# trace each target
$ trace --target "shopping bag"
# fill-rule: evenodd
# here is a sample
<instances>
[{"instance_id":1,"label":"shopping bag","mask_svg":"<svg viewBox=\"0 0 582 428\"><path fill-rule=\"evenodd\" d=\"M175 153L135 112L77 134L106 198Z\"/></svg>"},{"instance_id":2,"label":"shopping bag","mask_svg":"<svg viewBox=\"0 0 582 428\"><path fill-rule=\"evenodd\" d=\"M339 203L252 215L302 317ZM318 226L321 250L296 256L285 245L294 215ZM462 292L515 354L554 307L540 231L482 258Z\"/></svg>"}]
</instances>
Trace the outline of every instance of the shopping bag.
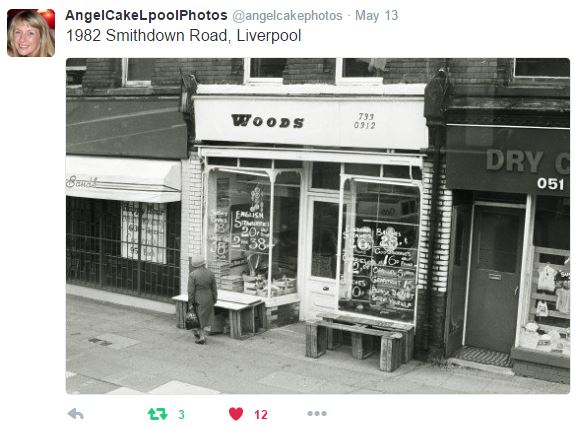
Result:
<instances>
[{"instance_id":1,"label":"shopping bag","mask_svg":"<svg viewBox=\"0 0 582 428\"><path fill-rule=\"evenodd\" d=\"M190 330L195 328L199 328L200 326L200 322L195 310L194 311L194 306L190 305L186 314L185 321L185 323L186 329Z\"/></svg>"}]
</instances>

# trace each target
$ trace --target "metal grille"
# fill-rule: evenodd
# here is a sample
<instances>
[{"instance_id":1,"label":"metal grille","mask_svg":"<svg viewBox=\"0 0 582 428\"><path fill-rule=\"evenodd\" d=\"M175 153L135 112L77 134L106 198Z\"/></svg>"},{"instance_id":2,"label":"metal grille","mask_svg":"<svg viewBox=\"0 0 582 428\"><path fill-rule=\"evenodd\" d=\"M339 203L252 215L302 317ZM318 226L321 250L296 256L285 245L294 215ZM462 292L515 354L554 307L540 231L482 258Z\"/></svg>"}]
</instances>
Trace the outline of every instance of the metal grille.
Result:
<instances>
[{"instance_id":1,"label":"metal grille","mask_svg":"<svg viewBox=\"0 0 582 428\"><path fill-rule=\"evenodd\" d=\"M180 202L164 204L155 204L67 197L67 208L66 277L68 282L144 297L167 300L180 292Z\"/></svg>"}]
</instances>

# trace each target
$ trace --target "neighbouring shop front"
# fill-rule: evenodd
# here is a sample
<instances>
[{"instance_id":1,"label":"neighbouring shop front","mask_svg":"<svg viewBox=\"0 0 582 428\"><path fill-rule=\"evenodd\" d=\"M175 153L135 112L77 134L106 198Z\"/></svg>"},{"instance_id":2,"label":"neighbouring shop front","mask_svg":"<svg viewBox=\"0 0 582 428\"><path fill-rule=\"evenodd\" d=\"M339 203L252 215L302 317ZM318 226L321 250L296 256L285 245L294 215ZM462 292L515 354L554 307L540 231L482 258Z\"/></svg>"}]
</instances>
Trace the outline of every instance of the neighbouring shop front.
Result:
<instances>
[{"instance_id":1,"label":"neighbouring shop front","mask_svg":"<svg viewBox=\"0 0 582 428\"><path fill-rule=\"evenodd\" d=\"M81 285L107 291L169 302L171 297L179 293L180 283L182 169L180 159L186 154L185 127L175 101L161 100L146 100L83 99L67 101L67 149L65 182L66 204L66 279L68 284Z\"/></svg>"},{"instance_id":2,"label":"neighbouring shop front","mask_svg":"<svg viewBox=\"0 0 582 428\"><path fill-rule=\"evenodd\" d=\"M422 179L423 158L418 152L427 145L422 96L413 99L295 98L272 97L256 98L199 95L194 97L194 106L199 156L204 163L206 203L204 241L208 267L214 271L220 289L261 296L272 316L271 323L276 324L311 318L322 312L344 311L411 324L415 324L422 209Z\"/></svg>"},{"instance_id":3,"label":"neighbouring shop front","mask_svg":"<svg viewBox=\"0 0 582 428\"><path fill-rule=\"evenodd\" d=\"M68 283L82 285L149 298L171 298L180 288L180 221L181 217L180 168L179 162L91 157L67 156L66 196L66 222L66 278ZM137 176L139 171L147 171L147 177Z\"/></svg>"},{"instance_id":4,"label":"neighbouring shop front","mask_svg":"<svg viewBox=\"0 0 582 428\"><path fill-rule=\"evenodd\" d=\"M510 355L514 373L569 383L570 345L570 152L569 128L556 128L466 125L447 126L447 186L453 190L453 222L446 338L447 355L452 355L463 346L495 351Z\"/></svg>"}]
</instances>

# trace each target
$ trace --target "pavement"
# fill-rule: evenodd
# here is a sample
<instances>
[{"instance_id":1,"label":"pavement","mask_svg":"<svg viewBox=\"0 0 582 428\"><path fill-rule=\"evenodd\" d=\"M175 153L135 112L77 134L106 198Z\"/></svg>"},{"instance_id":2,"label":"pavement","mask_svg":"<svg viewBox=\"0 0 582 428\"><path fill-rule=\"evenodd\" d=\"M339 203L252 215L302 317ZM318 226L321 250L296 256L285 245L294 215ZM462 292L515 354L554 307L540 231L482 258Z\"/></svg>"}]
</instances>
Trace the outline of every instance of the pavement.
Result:
<instances>
[{"instance_id":1,"label":"pavement","mask_svg":"<svg viewBox=\"0 0 582 428\"><path fill-rule=\"evenodd\" d=\"M195 345L192 332L176 328L175 316L96 301L69 295L67 299L66 388L69 394L355 394L532 394L562 394L570 392L568 385L462 367L447 363L437 365L413 360L391 373L379 371L379 355L373 355L365 360L353 360L349 346L343 346L317 359L305 358L305 326L301 323L272 329L242 341L232 339L226 335L211 335L206 345Z\"/></svg>"}]
</instances>

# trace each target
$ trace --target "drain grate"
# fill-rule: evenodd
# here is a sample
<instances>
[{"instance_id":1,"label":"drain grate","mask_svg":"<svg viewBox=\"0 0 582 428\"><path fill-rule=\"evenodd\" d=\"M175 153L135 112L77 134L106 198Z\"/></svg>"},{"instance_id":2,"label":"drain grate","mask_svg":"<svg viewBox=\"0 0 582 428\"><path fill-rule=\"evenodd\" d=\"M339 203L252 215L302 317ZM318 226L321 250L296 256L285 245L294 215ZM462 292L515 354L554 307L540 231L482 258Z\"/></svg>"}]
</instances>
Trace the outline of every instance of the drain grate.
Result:
<instances>
[{"instance_id":1,"label":"drain grate","mask_svg":"<svg viewBox=\"0 0 582 428\"><path fill-rule=\"evenodd\" d=\"M456 352L452 357L464 360L489 365L507 368L512 368L513 363L509 355L501 352L471 347L463 347Z\"/></svg>"}]
</instances>

